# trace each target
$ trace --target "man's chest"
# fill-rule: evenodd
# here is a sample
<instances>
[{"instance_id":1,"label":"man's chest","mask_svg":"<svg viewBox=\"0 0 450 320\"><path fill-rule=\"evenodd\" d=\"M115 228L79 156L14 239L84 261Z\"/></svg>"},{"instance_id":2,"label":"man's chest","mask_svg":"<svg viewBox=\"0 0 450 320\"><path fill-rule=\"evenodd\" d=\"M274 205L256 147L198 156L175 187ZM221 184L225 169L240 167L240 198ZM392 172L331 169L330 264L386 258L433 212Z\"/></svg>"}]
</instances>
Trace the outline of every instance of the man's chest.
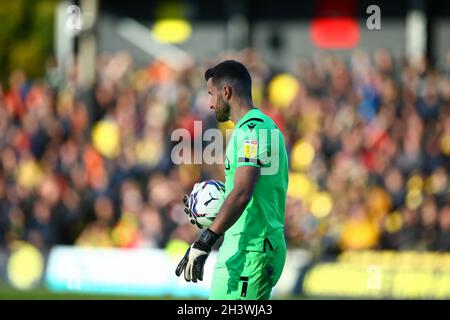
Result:
<instances>
[{"instance_id":1,"label":"man's chest","mask_svg":"<svg viewBox=\"0 0 450 320\"><path fill-rule=\"evenodd\" d=\"M224 162L225 174L225 178L227 179L231 178L234 174L236 166L236 156L234 135L232 135L227 145L226 150Z\"/></svg>"}]
</instances>

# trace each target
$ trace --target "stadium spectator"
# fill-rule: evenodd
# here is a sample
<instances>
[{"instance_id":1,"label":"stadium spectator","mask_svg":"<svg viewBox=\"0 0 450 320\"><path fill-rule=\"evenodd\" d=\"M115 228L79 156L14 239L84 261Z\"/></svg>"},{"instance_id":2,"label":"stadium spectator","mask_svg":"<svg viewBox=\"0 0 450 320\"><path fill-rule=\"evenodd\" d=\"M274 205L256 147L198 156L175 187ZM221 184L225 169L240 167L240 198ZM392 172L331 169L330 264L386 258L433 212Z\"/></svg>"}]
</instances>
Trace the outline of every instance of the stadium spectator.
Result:
<instances>
[{"instance_id":1,"label":"stadium spectator","mask_svg":"<svg viewBox=\"0 0 450 320\"><path fill-rule=\"evenodd\" d=\"M162 61L155 60L145 68L136 68L128 53L100 54L97 59L97 81L93 91L93 103L86 99L76 84L76 64L70 68L62 81L55 81L54 68L49 65L47 74L40 80L32 81L20 70L11 71L8 83L0 86L0 246L7 246L14 240L26 240L44 250L58 244L117 247L163 247L177 239L191 243L197 231L190 226L182 211L181 196L189 192L195 182L209 178L223 180L222 165L174 165L169 157L174 143L170 139L173 129L184 128L196 139L201 139L193 124L197 120L203 120L203 130L217 126L206 104L202 73L213 61L198 63L183 70L174 70ZM450 78L448 65L442 70L431 69L424 61L399 61L383 48L371 54L357 50L349 61L335 55L320 53L310 59L301 57L290 75L280 78L263 60L255 49L247 49L231 57L248 65L253 77L255 99L263 111L271 115L285 135L289 154L291 174L286 216L286 234L289 245L309 248L319 255L351 249L437 250L449 251ZM231 127L228 123L218 126L222 130ZM281 88L274 80L281 79Z\"/></svg>"}]
</instances>

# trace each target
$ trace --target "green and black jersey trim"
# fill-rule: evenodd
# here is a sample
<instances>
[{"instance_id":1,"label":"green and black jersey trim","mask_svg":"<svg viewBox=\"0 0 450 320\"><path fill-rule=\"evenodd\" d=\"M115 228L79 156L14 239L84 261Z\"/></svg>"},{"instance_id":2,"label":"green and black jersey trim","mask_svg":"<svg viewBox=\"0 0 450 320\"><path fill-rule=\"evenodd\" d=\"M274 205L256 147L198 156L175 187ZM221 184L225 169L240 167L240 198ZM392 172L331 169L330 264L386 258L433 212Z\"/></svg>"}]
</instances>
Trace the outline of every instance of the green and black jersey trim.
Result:
<instances>
[{"instance_id":1,"label":"green and black jersey trim","mask_svg":"<svg viewBox=\"0 0 450 320\"><path fill-rule=\"evenodd\" d=\"M257 165L261 167L267 167L271 164L270 163L266 164L263 164L259 159L255 158L238 157L238 163L252 163Z\"/></svg>"},{"instance_id":2,"label":"green and black jersey trim","mask_svg":"<svg viewBox=\"0 0 450 320\"><path fill-rule=\"evenodd\" d=\"M256 164L260 166L263 166L262 162L258 159L257 158L253 158L239 157L238 159L238 163L251 163Z\"/></svg>"}]
</instances>

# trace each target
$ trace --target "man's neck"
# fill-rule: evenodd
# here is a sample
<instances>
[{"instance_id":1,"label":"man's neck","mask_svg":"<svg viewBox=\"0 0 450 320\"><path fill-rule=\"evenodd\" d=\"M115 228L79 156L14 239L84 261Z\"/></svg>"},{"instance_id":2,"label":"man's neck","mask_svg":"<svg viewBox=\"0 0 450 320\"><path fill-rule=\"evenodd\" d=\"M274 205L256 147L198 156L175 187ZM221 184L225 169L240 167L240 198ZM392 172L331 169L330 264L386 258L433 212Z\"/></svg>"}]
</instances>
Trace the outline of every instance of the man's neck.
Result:
<instances>
[{"instance_id":1,"label":"man's neck","mask_svg":"<svg viewBox=\"0 0 450 320\"><path fill-rule=\"evenodd\" d=\"M237 124L247 112L255 108L251 100L244 100L239 102L235 108L232 108L232 112L231 119L235 124Z\"/></svg>"}]
</instances>

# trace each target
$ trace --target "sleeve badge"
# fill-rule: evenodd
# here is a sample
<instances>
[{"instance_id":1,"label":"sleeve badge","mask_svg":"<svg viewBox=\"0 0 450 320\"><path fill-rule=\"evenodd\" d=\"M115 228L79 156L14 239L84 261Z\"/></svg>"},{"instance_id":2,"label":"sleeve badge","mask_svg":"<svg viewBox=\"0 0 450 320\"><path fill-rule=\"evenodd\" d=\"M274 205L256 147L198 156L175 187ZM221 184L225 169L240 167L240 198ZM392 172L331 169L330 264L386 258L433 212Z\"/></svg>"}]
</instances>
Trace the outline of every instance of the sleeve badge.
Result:
<instances>
[{"instance_id":1,"label":"sleeve badge","mask_svg":"<svg viewBox=\"0 0 450 320\"><path fill-rule=\"evenodd\" d=\"M257 156L258 142L257 140L245 140L244 143L244 157L247 158L254 158Z\"/></svg>"}]
</instances>

